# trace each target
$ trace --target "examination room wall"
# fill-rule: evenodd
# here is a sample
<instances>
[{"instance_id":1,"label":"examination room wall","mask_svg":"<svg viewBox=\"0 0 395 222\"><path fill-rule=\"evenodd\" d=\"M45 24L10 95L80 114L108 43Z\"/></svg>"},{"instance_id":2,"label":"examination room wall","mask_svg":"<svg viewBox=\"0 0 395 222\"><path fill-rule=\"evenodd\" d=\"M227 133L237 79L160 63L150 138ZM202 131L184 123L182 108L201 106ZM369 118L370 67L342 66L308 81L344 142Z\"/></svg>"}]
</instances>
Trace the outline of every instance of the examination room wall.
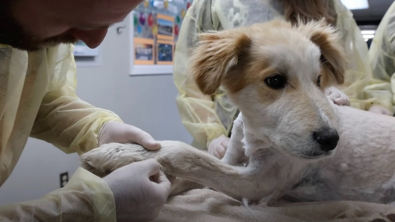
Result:
<instances>
[{"instance_id":1,"label":"examination room wall","mask_svg":"<svg viewBox=\"0 0 395 222\"><path fill-rule=\"evenodd\" d=\"M130 77L129 72L129 56L127 47L128 41L128 28L124 29L122 34L117 34L115 26L110 28L107 36L100 49L101 57L101 65L96 67L78 67L78 83L77 94L83 99L96 106L114 111L126 122L141 128L150 133L158 140L180 140L191 144L192 138L182 125L179 116L175 101L177 91L173 83L172 75L142 76ZM77 154L65 154L50 144L34 139L30 139L13 173L0 190L0 205L29 200L36 199L60 187L60 173L68 171L70 178L80 164Z\"/></svg>"}]
</instances>

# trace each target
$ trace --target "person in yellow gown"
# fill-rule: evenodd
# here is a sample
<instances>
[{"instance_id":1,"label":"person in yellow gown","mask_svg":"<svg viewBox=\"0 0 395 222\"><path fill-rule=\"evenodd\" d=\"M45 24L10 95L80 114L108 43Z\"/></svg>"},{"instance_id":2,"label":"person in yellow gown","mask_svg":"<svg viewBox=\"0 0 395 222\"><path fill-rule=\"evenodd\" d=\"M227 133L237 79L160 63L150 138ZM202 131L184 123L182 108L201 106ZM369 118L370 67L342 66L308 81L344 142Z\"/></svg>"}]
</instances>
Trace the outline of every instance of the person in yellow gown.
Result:
<instances>
[{"instance_id":1,"label":"person in yellow gown","mask_svg":"<svg viewBox=\"0 0 395 222\"><path fill-rule=\"evenodd\" d=\"M393 3L387 11L380 23L380 24L372 41L369 52L369 58L370 58L373 71L374 80L369 83L365 90L368 94L379 98L384 105L382 106L374 106L373 109L378 113L389 115L393 115L394 111L394 105L395 99L394 95L395 87L395 66L395 44L394 40L395 36L395 3Z\"/></svg>"},{"instance_id":2,"label":"person in yellow gown","mask_svg":"<svg viewBox=\"0 0 395 222\"><path fill-rule=\"evenodd\" d=\"M78 0L5 0L0 2L0 186L4 183L12 172L25 146L29 136L50 142L66 153L76 152L81 154L106 143L115 142L121 143L136 142L151 150L159 149L161 145L147 133L133 126L123 123L117 115L110 111L97 108L82 100L76 94L76 66L73 55L73 44L78 38L92 48L97 47L103 40L110 25L123 20L142 0L104 0L100 1ZM52 192L40 199L0 207L0 221L147 221L155 218L165 203L170 191L170 182L160 170L158 162L152 160L132 164L116 170L102 179L81 168L74 175L64 188Z\"/></svg>"}]
</instances>

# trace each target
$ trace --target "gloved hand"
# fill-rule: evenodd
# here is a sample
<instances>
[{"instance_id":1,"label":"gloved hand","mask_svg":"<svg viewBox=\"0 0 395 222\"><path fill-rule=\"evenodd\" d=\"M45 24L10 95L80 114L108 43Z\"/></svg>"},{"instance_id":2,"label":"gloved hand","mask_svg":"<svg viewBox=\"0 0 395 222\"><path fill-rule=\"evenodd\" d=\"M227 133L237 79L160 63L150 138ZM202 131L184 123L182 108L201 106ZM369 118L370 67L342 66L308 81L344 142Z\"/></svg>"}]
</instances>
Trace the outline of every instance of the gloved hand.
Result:
<instances>
[{"instance_id":1,"label":"gloved hand","mask_svg":"<svg viewBox=\"0 0 395 222\"><path fill-rule=\"evenodd\" d=\"M340 105L350 106L350 101L347 95L335 87L328 87L325 91L325 95L332 101L333 101L335 104Z\"/></svg>"},{"instance_id":2,"label":"gloved hand","mask_svg":"<svg viewBox=\"0 0 395 222\"><path fill-rule=\"evenodd\" d=\"M386 115L392 116L393 115L390 110L389 110L386 108L379 105L375 105L371 106L368 110L370 112Z\"/></svg>"},{"instance_id":3,"label":"gloved hand","mask_svg":"<svg viewBox=\"0 0 395 222\"><path fill-rule=\"evenodd\" d=\"M152 136L146 132L136 127L120 122L113 122L111 121L104 124L101 129L99 133L98 142L99 140L99 146L104 144L116 142L114 143L129 143L133 142L141 145L149 150L158 150L160 147L160 143L154 140Z\"/></svg>"},{"instance_id":4,"label":"gloved hand","mask_svg":"<svg viewBox=\"0 0 395 222\"><path fill-rule=\"evenodd\" d=\"M220 159L222 159L226 152L230 140L231 139L223 135L222 135L217 138L211 141L208 146L208 153Z\"/></svg>"},{"instance_id":5,"label":"gloved hand","mask_svg":"<svg viewBox=\"0 0 395 222\"><path fill-rule=\"evenodd\" d=\"M139 162L136 162L120 168L111 173L102 179L106 182L113 193L116 205L116 212L117 222L144 221L151 221L157 218L169 195L171 186L170 182L162 171L160 171L160 165L155 159L150 159Z\"/></svg>"}]
</instances>

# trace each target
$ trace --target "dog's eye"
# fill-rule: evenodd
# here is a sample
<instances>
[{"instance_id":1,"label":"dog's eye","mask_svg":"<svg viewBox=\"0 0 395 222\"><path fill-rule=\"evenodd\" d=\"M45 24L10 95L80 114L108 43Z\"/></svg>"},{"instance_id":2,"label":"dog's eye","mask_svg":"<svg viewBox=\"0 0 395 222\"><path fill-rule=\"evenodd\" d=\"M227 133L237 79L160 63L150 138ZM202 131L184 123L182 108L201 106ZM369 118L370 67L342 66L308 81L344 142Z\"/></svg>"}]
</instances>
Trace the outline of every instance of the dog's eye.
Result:
<instances>
[{"instance_id":1,"label":"dog's eye","mask_svg":"<svg viewBox=\"0 0 395 222\"><path fill-rule=\"evenodd\" d=\"M321 76L322 75L318 76L317 81L317 83L316 83L319 88L321 85Z\"/></svg>"},{"instance_id":2,"label":"dog's eye","mask_svg":"<svg viewBox=\"0 0 395 222\"><path fill-rule=\"evenodd\" d=\"M286 82L286 78L284 76L280 75L276 75L269 77L265 79L265 83L270 87L274 89L280 89L285 87Z\"/></svg>"}]
</instances>

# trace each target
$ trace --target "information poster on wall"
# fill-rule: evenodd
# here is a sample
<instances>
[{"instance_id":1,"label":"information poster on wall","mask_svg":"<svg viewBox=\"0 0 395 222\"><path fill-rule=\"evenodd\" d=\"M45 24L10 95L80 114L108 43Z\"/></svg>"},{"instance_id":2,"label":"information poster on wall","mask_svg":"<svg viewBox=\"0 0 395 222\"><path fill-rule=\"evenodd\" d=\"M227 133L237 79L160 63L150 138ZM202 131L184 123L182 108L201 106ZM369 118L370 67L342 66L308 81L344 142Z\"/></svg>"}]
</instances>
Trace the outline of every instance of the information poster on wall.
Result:
<instances>
[{"instance_id":1,"label":"information poster on wall","mask_svg":"<svg viewBox=\"0 0 395 222\"><path fill-rule=\"evenodd\" d=\"M173 64L175 48L182 22L188 9L192 5L192 0L173 0L169 2L168 0L145 0L134 10L132 15L133 29L133 49L131 50L133 54L133 63L135 67L144 65L144 69L148 65L162 67L163 65L170 66Z\"/></svg>"}]
</instances>

